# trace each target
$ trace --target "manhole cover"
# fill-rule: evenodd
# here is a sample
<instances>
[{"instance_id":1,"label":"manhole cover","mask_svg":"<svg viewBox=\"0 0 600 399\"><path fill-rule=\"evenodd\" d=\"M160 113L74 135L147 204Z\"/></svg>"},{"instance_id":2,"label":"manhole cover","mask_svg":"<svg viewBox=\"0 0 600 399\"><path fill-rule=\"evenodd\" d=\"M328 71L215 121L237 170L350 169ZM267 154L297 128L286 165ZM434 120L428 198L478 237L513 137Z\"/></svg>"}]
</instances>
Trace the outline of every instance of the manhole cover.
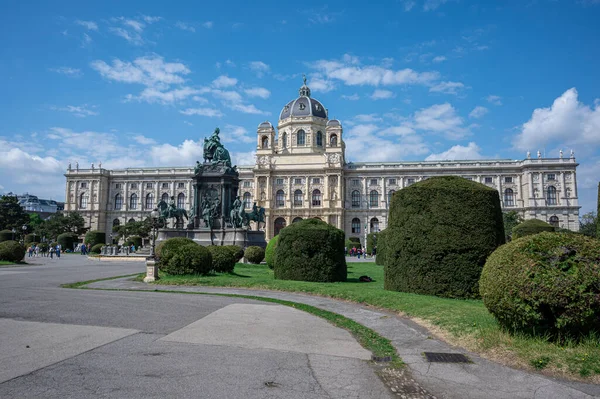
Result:
<instances>
[{"instance_id":1,"label":"manhole cover","mask_svg":"<svg viewBox=\"0 0 600 399\"><path fill-rule=\"evenodd\" d=\"M444 353L424 352L427 362L457 363L472 363L472 361L463 354L455 353Z\"/></svg>"}]
</instances>

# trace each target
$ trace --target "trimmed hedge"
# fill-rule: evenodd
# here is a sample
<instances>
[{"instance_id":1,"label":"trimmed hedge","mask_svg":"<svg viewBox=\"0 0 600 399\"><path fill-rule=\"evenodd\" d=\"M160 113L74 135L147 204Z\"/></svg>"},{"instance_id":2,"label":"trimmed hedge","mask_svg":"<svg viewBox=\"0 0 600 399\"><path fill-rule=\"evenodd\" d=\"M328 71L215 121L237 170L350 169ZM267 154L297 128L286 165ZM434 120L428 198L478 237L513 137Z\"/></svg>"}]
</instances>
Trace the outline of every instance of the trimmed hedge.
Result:
<instances>
[{"instance_id":1,"label":"trimmed hedge","mask_svg":"<svg viewBox=\"0 0 600 399\"><path fill-rule=\"evenodd\" d=\"M344 232L318 219L306 219L292 224L281 230L274 258L274 275L276 279L321 282L329 282L346 281L347 275L347 267L344 252Z\"/></svg>"},{"instance_id":2,"label":"trimmed hedge","mask_svg":"<svg viewBox=\"0 0 600 399\"><path fill-rule=\"evenodd\" d=\"M93 247L97 245L97 244L101 244L105 245L106 241L106 236L104 232L103 231L99 231L95 230L97 231L88 231L85 236L84 241L84 243L89 244Z\"/></svg>"},{"instance_id":3,"label":"trimmed hedge","mask_svg":"<svg viewBox=\"0 0 600 399\"><path fill-rule=\"evenodd\" d=\"M350 250L353 248L359 249L362 248L362 243L361 245L360 241L352 241L351 239L347 239L345 242L346 254L348 255L350 254ZM350 238L354 238L358 239L359 238L353 237Z\"/></svg>"},{"instance_id":4,"label":"trimmed hedge","mask_svg":"<svg viewBox=\"0 0 600 399\"><path fill-rule=\"evenodd\" d=\"M26 252L26 248L22 245L16 241L10 240L6 241L0 242L0 260L5 261L14 262L18 262L22 261L24 257Z\"/></svg>"},{"instance_id":5,"label":"trimmed hedge","mask_svg":"<svg viewBox=\"0 0 600 399\"><path fill-rule=\"evenodd\" d=\"M529 219L519 224L512 229L512 239L515 239L530 235L537 234L543 232L554 232L555 228L551 225L543 221L536 219Z\"/></svg>"},{"instance_id":6,"label":"trimmed hedge","mask_svg":"<svg viewBox=\"0 0 600 399\"><path fill-rule=\"evenodd\" d=\"M265 252L265 260L267 265L270 269L274 269L274 256L277 245L278 245L279 235L277 235L271 239L268 243Z\"/></svg>"},{"instance_id":7,"label":"trimmed hedge","mask_svg":"<svg viewBox=\"0 0 600 399\"><path fill-rule=\"evenodd\" d=\"M1 230L0 233L0 242L9 241L13 240L14 237L16 237L16 234L11 231L13 230Z\"/></svg>"},{"instance_id":8,"label":"trimmed hedge","mask_svg":"<svg viewBox=\"0 0 600 399\"><path fill-rule=\"evenodd\" d=\"M72 251L73 249L73 244L77 242L78 240L78 236L76 233L68 232L69 233L64 233L59 235L57 238L58 243L61 245L61 250L64 251L68 250Z\"/></svg>"},{"instance_id":9,"label":"trimmed hedge","mask_svg":"<svg viewBox=\"0 0 600 399\"><path fill-rule=\"evenodd\" d=\"M101 252L102 247L103 247L107 244L99 243L91 247L90 251L91 253L100 254Z\"/></svg>"},{"instance_id":10,"label":"trimmed hedge","mask_svg":"<svg viewBox=\"0 0 600 399\"><path fill-rule=\"evenodd\" d=\"M377 246L376 242L378 241L379 236L379 232L376 233L370 233L367 235L367 239L366 250L367 254L371 255L373 251L373 245Z\"/></svg>"},{"instance_id":11,"label":"trimmed hedge","mask_svg":"<svg viewBox=\"0 0 600 399\"><path fill-rule=\"evenodd\" d=\"M395 193L392 200L385 240L389 249L385 253L385 276L384 288L388 290L455 298L478 298L479 278L487 257L500 245L505 242L502 213L498 191L481 184L457 176L431 177Z\"/></svg>"},{"instance_id":12,"label":"trimmed hedge","mask_svg":"<svg viewBox=\"0 0 600 399\"><path fill-rule=\"evenodd\" d=\"M247 260L251 263L255 264L259 264L264 260L265 256L265 251L262 247L254 246L250 246L246 249L245 254L245 256Z\"/></svg>"},{"instance_id":13,"label":"trimmed hedge","mask_svg":"<svg viewBox=\"0 0 600 399\"><path fill-rule=\"evenodd\" d=\"M377 246L376 257L376 264L379 265L384 265L385 260L385 256L387 249L386 237L387 233L387 229L380 231L377 236L377 243L376 248Z\"/></svg>"},{"instance_id":14,"label":"trimmed hedge","mask_svg":"<svg viewBox=\"0 0 600 399\"><path fill-rule=\"evenodd\" d=\"M544 232L515 240L499 248L488 258L482 273L480 283L480 292L485 305L503 327L509 330L562 339L567 337L577 339L591 332L600 333L600 241L583 235Z\"/></svg>"},{"instance_id":15,"label":"trimmed hedge","mask_svg":"<svg viewBox=\"0 0 600 399\"><path fill-rule=\"evenodd\" d=\"M130 245L128 246L131 246L131 244L135 245L136 250L140 248L142 245L142 237L138 236L132 236L128 237L128 242L130 242Z\"/></svg>"},{"instance_id":16,"label":"trimmed hedge","mask_svg":"<svg viewBox=\"0 0 600 399\"><path fill-rule=\"evenodd\" d=\"M174 237L161 242L156 246L155 251L155 255L158 260L159 269L163 270L163 268L168 267L168 263L172 256L182 247L191 243L196 244L193 240L183 237Z\"/></svg>"},{"instance_id":17,"label":"trimmed hedge","mask_svg":"<svg viewBox=\"0 0 600 399\"><path fill-rule=\"evenodd\" d=\"M183 245L174 250L172 256L170 256L167 264L160 269L165 272L172 275L199 274L205 275L210 273L213 268L211 252L206 248L194 242Z\"/></svg>"},{"instance_id":18,"label":"trimmed hedge","mask_svg":"<svg viewBox=\"0 0 600 399\"><path fill-rule=\"evenodd\" d=\"M233 254L237 262L243 258L244 256L244 250L241 246L235 245L227 245L223 247L225 247L229 249Z\"/></svg>"},{"instance_id":19,"label":"trimmed hedge","mask_svg":"<svg viewBox=\"0 0 600 399\"><path fill-rule=\"evenodd\" d=\"M215 272L222 273L229 273L233 272L236 264L236 259L234 255L231 250L224 246L213 246L215 245L206 247L210 252L212 256L212 268Z\"/></svg>"},{"instance_id":20,"label":"trimmed hedge","mask_svg":"<svg viewBox=\"0 0 600 399\"><path fill-rule=\"evenodd\" d=\"M24 240L24 242L25 244L37 242L36 239L37 237L39 240L40 236L34 233L31 234L29 234L25 235Z\"/></svg>"}]
</instances>

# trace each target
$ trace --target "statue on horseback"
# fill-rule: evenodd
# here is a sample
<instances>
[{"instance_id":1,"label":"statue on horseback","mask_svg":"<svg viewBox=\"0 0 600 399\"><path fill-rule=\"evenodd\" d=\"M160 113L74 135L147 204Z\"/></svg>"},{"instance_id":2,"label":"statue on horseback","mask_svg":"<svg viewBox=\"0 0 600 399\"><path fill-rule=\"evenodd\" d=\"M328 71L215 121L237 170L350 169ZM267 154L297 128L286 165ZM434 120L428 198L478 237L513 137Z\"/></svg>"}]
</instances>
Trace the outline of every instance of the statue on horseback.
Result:
<instances>
[{"instance_id":1,"label":"statue on horseback","mask_svg":"<svg viewBox=\"0 0 600 399\"><path fill-rule=\"evenodd\" d=\"M219 137L220 129L216 128L213 134L208 139L204 137L203 155L205 163L218 164L223 164L230 168L232 167L230 155L228 151L222 144Z\"/></svg>"},{"instance_id":2,"label":"statue on horseback","mask_svg":"<svg viewBox=\"0 0 600 399\"><path fill-rule=\"evenodd\" d=\"M168 204L162 199L157 205L160 212L160 218L165 219L175 219L175 226L183 226L184 218L188 220L188 215L185 209L177 208L175 204L175 200L173 196L170 197L170 203Z\"/></svg>"},{"instance_id":3,"label":"statue on horseback","mask_svg":"<svg viewBox=\"0 0 600 399\"><path fill-rule=\"evenodd\" d=\"M254 201L253 205L252 212L248 213L245 214L246 219L246 223L248 226L250 221L253 221L257 223L257 232L260 228L262 222L263 226L265 223L265 209L262 207L258 207Z\"/></svg>"}]
</instances>

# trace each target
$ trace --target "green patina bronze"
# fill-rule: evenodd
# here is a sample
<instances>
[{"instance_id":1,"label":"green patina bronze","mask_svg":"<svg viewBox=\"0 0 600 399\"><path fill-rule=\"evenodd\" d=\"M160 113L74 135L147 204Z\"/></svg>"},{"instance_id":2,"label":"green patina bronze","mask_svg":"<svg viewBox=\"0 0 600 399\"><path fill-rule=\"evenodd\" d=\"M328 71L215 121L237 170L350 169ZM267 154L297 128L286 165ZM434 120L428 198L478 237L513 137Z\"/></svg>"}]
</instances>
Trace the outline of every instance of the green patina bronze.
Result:
<instances>
[{"instance_id":1,"label":"green patina bronze","mask_svg":"<svg viewBox=\"0 0 600 399\"><path fill-rule=\"evenodd\" d=\"M207 139L206 137L204 140L204 159L205 163L218 164L223 164L229 167L232 167L230 155L228 151L222 144L219 137L220 129L216 128L212 135ZM199 163L197 163L198 168Z\"/></svg>"}]
</instances>

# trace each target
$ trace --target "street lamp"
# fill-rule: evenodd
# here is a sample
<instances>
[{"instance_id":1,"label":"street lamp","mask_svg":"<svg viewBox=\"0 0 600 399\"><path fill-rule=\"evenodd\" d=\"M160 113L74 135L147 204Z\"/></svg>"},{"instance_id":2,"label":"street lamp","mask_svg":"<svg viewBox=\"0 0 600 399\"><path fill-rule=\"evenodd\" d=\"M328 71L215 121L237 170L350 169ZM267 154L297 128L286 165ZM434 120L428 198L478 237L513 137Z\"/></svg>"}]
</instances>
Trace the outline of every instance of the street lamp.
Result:
<instances>
[{"instance_id":1,"label":"street lamp","mask_svg":"<svg viewBox=\"0 0 600 399\"><path fill-rule=\"evenodd\" d=\"M151 220L152 236L151 253L150 255L152 259L155 259L155 244L156 240L157 230L159 226L159 220L160 214L158 210L158 208L154 208L151 212L150 214Z\"/></svg>"},{"instance_id":2,"label":"street lamp","mask_svg":"<svg viewBox=\"0 0 600 399\"><path fill-rule=\"evenodd\" d=\"M113 235L111 232L109 235L110 243L110 245L113 245L114 244L113 239Z\"/></svg>"},{"instance_id":3,"label":"street lamp","mask_svg":"<svg viewBox=\"0 0 600 399\"><path fill-rule=\"evenodd\" d=\"M13 241L15 240L15 236L16 230L13 226L12 231L12 239Z\"/></svg>"},{"instance_id":4,"label":"street lamp","mask_svg":"<svg viewBox=\"0 0 600 399\"><path fill-rule=\"evenodd\" d=\"M24 243L26 232L28 227L27 225L23 225L22 227L23 233L23 237L22 242Z\"/></svg>"}]
</instances>

